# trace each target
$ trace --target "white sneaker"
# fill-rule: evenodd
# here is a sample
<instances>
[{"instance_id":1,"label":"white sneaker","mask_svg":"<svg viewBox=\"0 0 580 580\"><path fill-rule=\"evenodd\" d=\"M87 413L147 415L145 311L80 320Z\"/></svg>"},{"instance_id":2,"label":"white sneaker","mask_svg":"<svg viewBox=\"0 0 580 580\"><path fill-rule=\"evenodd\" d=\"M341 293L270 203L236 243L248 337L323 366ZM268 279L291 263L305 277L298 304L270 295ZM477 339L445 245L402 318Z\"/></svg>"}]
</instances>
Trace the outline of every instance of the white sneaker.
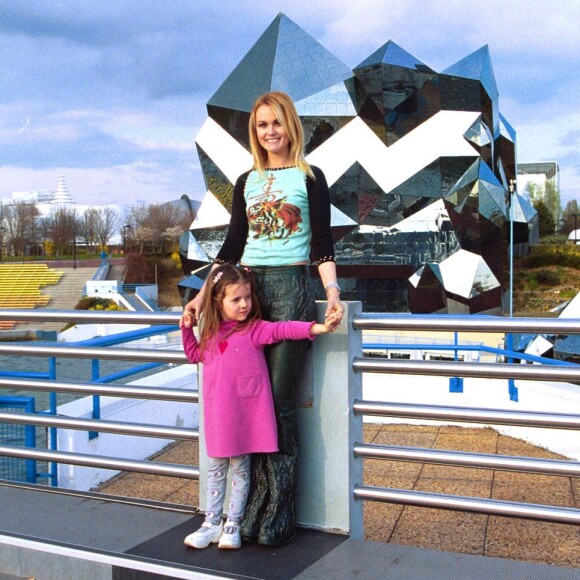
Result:
<instances>
[{"instance_id":1,"label":"white sneaker","mask_svg":"<svg viewBox=\"0 0 580 580\"><path fill-rule=\"evenodd\" d=\"M189 546L194 548L201 549L208 547L212 543L217 543L221 539L223 528L223 524L221 521L219 525L210 524L212 522L204 522L199 529L185 538L184 543Z\"/></svg>"},{"instance_id":2,"label":"white sneaker","mask_svg":"<svg viewBox=\"0 0 580 580\"><path fill-rule=\"evenodd\" d=\"M218 549L239 549L241 546L240 525L234 522L227 521L224 527L223 533L219 542Z\"/></svg>"}]
</instances>

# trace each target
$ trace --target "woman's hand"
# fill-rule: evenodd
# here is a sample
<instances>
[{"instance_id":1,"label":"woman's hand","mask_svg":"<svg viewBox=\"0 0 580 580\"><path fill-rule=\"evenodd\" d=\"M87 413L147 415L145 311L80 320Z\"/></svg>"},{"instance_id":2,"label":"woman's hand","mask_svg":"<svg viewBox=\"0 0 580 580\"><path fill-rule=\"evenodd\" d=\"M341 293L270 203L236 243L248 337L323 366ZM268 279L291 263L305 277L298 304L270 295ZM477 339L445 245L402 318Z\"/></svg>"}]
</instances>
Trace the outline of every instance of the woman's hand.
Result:
<instances>
[{"instance_id":1,"label":"woman's hand","mask_svg":"<svg viewBox=\"0 0 580 580\"><path fill-rule=\"evenodd\" d=\"M325 320L329 318L334 321L333 330L340 325L344 312L344 307L340 300L340 294L337 289L332 288L327 293L327 306L325 314Z\"/></svg>"},{"instance_id":2,"label":"woman's hand","mask_svg":"<svg viewBox=\"0 0 580 580\"><path fill-rule=\"evenodd\" d=\"M184 327L188 328L196 324L200 314L203 302L203 294L199 292L194 299L187 303L184 308L184 311L180 318L179 325L179 329Z\"/></svg>"}]
</instances>

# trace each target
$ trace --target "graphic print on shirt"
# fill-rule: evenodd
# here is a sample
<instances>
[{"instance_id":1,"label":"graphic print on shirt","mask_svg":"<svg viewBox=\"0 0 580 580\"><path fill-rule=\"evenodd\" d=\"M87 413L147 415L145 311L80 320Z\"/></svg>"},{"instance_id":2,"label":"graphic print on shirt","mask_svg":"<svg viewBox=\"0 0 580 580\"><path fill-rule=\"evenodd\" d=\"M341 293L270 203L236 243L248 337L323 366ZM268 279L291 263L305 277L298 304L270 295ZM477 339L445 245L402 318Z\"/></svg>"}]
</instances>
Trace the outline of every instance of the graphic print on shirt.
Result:
<instances>
[{"instance_id":1,"label":"graphic print on shirt","mask_svg":"<svg viewBox=\"0 0 580 580\"><path fill-rule=\"evenodd\" d=\"M270 174L263 188L263 193L255 197L256 202L249 206L247 211L249 227L254 233L254 239L264 237L268 240L289 238L293 233L301 231L299 224L303 222L300 208L290 203L286 203L287 196L280 190L274 190L275 175Z\"/></svg>"}]
</instances>

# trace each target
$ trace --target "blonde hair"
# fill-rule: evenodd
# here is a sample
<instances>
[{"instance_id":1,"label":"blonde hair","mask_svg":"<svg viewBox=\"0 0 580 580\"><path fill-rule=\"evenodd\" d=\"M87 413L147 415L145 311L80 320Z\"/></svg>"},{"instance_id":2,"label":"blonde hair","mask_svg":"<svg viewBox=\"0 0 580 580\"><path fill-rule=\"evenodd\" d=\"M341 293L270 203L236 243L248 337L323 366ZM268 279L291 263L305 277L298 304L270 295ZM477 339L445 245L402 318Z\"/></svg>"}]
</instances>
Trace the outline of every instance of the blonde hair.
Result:
<instances>
[{"instance_id":1,"label":"blonde hair","mask_svg":"<svg viewBox=\"0 0 580 580\"><path fill-rule=\"evenodd\" d=\"M243 321L235 324L231 332L235 332L249 327L261 317L261 312L256 290L254 279L249 269L238 268L230 264L224 264L209 272L209 288L205 294L202 307L200 321L200 348L202 360L206 349L214 346L213 339L217 336L220 323L223 319L222 314L222 304L228 287L237 284L248 284L250 287L252 306L247 318Z\"/></svg>"},{"instance_id":2,"label":"blonde hair","mask_svg":"<svg viewBox=\"0 0 580 580\"><path fill-rule=\"evenodd\" d=\"M249 123L249 138L253 161L253 169L257 170L260 174L264 173L267 166L268 153L260 144L257 137L256 114L259 107L266 105L270 107L277 119L288 134L290 145L290 156L294 165L314 179L313 171L304 157L304 135L302 125L292 99L285 92L274 91L262 95L256 99L251 112Z\"/></svg>"}]
</instances>

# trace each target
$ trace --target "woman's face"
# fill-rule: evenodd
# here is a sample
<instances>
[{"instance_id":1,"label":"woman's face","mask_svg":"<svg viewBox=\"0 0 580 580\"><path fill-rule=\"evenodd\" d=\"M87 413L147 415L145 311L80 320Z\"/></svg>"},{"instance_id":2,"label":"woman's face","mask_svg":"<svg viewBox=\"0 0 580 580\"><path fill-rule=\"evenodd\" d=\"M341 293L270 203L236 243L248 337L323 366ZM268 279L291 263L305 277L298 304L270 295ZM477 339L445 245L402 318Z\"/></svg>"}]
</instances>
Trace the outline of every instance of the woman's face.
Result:
<instances>
[{"instance_id":1,"label":"woman's face","mask_svg":"<svg viewBox=\"0 0 580 580\"><path fill-rule=\"evenodd\" d=\"M281 158L288 158L290 147L290 140L287 132L277 118L269 105L261 105L256 111L256 132L258 141L267 153L270 160Z\"/></svg>"}]
</instances>

